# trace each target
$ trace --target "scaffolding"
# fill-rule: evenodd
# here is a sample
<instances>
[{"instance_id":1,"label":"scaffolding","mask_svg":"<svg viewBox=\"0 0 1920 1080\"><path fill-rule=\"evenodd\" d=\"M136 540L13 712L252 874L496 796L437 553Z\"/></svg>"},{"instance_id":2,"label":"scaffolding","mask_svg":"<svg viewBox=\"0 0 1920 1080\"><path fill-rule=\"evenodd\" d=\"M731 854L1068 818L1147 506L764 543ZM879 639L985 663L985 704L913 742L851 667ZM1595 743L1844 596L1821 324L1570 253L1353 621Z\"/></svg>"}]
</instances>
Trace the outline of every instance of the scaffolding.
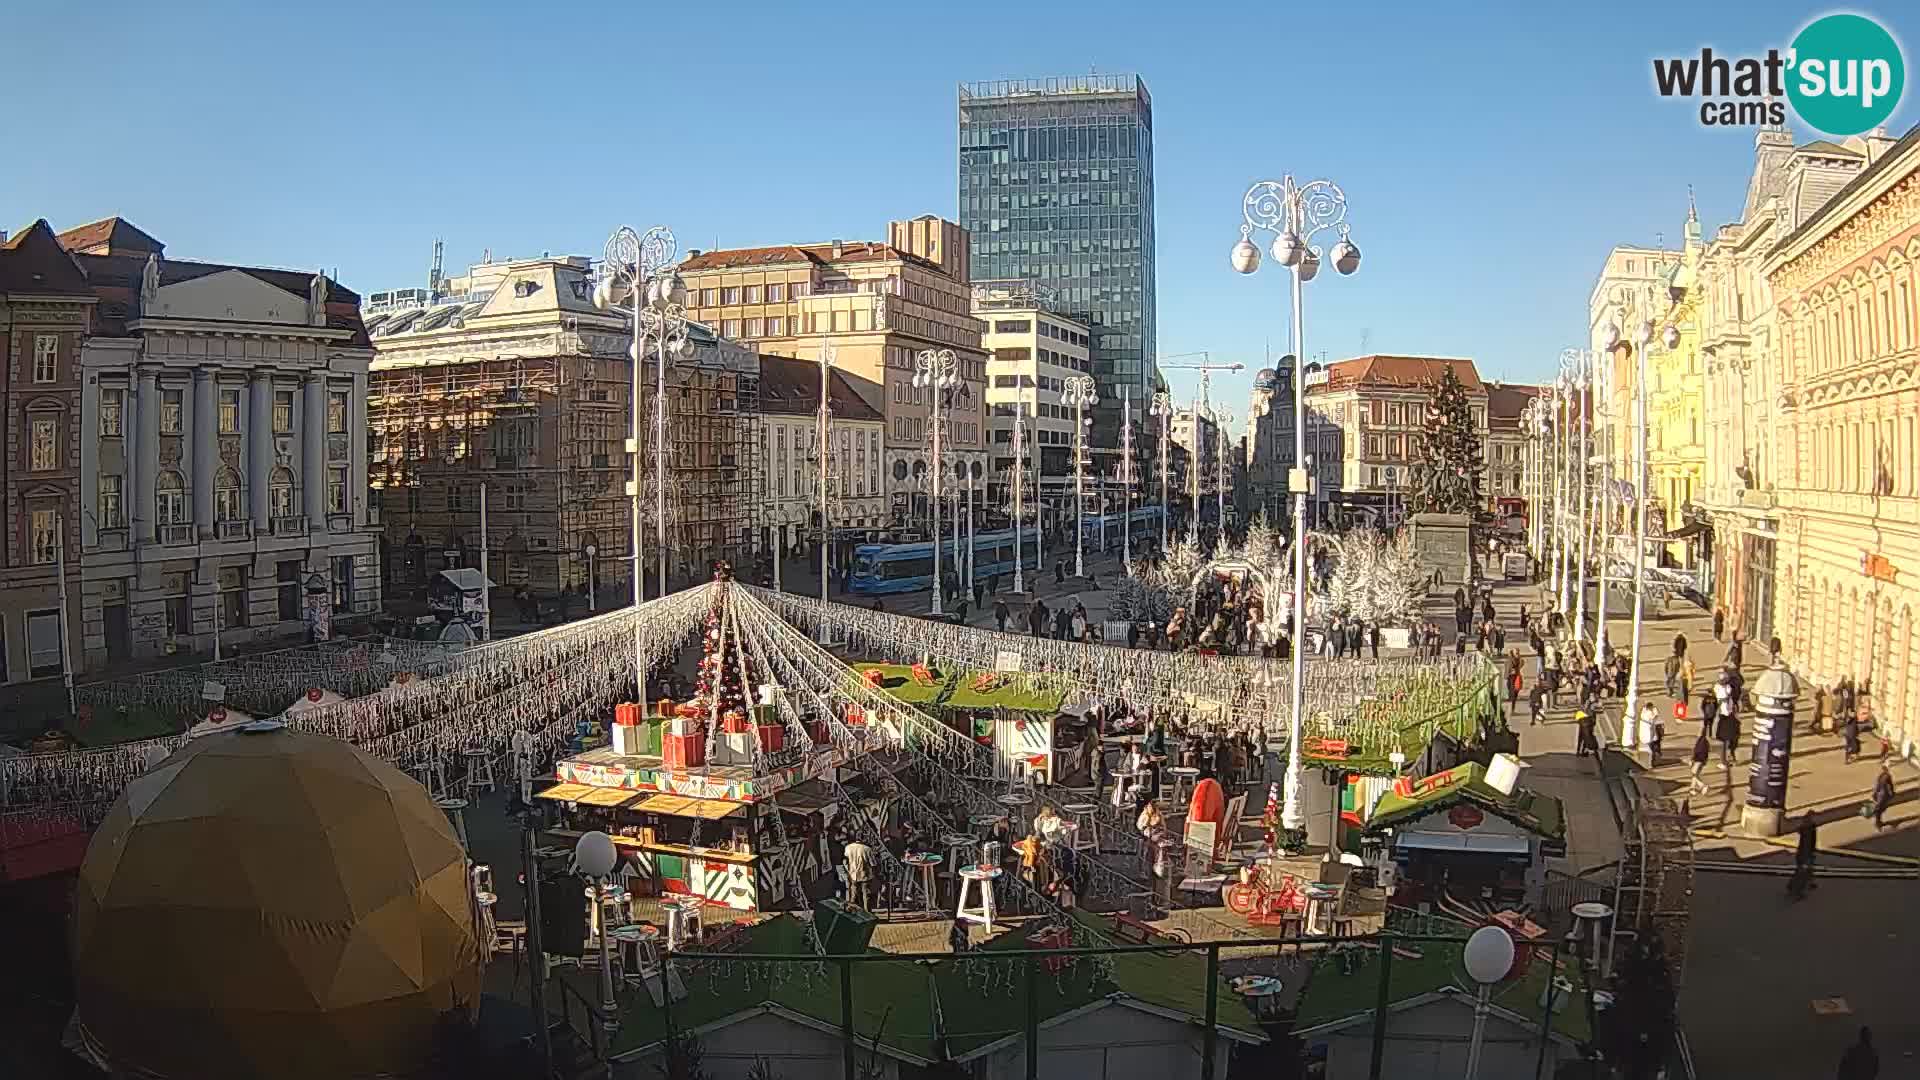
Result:
<instances>
[{"instance_id":1,"label":"scaffolding","mask_svg":"<svg viewBox=\"0 0 1920 1080\"><path fill-rule=\"evenodd\" d=\"M631 499L626 493L632 377L624 347L611 355L614 338L590 346L577 332L558 333L545 355L387 366L375 369L369 382L370 482L384 525L385 569L392 595L404 597L442 569L480 564L479 488L486 484L489 569L495 583L542 598L591 586L603 605L631 590ZM667 384L670 585L704 579L706 564L715 558L743 559L757 548L759 453L757 372L695 360L668 366ZM655 381L651 363L642 366L641 489L651 492L654 483L650 433ZM652 498L641 500L647 549L656 535ZM658 554L645 551L650 574Z\"/></svg>"}]
</instances>

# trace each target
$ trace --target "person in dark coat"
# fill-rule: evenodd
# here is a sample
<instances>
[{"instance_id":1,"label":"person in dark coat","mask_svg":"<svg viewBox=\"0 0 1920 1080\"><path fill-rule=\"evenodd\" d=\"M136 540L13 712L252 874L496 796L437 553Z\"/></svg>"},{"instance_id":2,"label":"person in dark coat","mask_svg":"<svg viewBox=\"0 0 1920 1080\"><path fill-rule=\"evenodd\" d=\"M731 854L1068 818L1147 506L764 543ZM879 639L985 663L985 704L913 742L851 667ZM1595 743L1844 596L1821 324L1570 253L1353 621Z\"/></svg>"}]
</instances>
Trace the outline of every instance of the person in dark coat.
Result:
<instances>
[{"instance_id":1,"label":"person in dark coat","mask_svg":"<svg viewBox=\"0 0 1920 1080\"><path fill-rule=\"evenodd\" d=\"M1895 791L1893 778L1887 765L1883 763L1880 768L1873 789L1871 803L1873 820L1876 829L1885 828L1884 815L1894 799Z\"/></svg>"},{"instance_id":2,"label":"person in dark coat","mask_svg":"<svg viewBox=\"0 0 1920 1080\"><path fill-rule=\"evenodd\" d=\"M1072 611L1063 606L1053 613L1053 627L1055 640L1068 640L1071 630Z\"/></svg>"},{"instance_id":3,"label":"person in dark coat","mask_svg":"<svg viewBox=\"0 0 1920 1080\"><path fill-rule=\"evenodd\" d=\"M1873 1044L1870 1028L1863 1025L1860 1029L1858 1039L1842 1056L1837 1074L1838 1080L1877 1080L1879 1073L1879 1057Z\"/></svg>"},{"instance_id":4,"label":"person in dark coat","mask_svg":"<svg viewBox=\"0 0 1920 1080\"><path fill-rule=\"evenodd\" d=\"M1578 726L1577 747L1577 756L1584 757L1591 753L1598 756L1600 749L1597 734L1595 718L1591 712L1583 709L1575 714Z\"/></svg>"},{"instance_id":5,"label":"person in dark coat","mask_svg":"<svg viewBox=\"0 0 1920 1080\"><path fill-rule=\"evenodd\" d=\"M1541 721L1545 696L1544 689L1537 679L1528 694L1528 702L1530 713L1530 726L1537 726Z\"/></svg>"},{"instance_id":6,"label":"person in dark coat","mask_svg":"<svg viewBox=\"0 0 1920 1080\"><path fill-rule=\"evenodd\" d=\"M1054 574L1057 586L1065 583L1065 565L1063 560L1056 560L1054 568Z\"/></svg>"},{"instance_id":7,"label":"person in dark coat","mask_svg":"<svg viewBox=\"0 0 1920 1080\"><path fill-rule=\"evenodd\" d=\"M1036 601L1029 610L1028 621L1031 635L1035 637L1043 637L1048 623L1048 611L1044 601Z\"/></svg>"},{"instance_id":8,"label":"person in dark coat","mask_svg":"<svg viewBox=\"0 0 1920 1080\"><path fill-rule=\"evenodd\" d=\"M1841 722L1841 734L1843 741L1843 763L1851 763L1859 756L1861 747L1860 736L1857 714L1851 710L1847 710L1842 713Z\"/></svg>"},{"instance_id":9,"label":"person in dark coat","mask_svg":"<svg viewBox=\"0 0 1920 1080\"><path fill-rule=\"evenodd\" d=\"M1379 656L1380 642L1380 628L1378 623L1369 625L1367 641L1370 650L1371 658L1377 660Z\"/></svg>"},{"instance_id":10,"label":"person in dark coat","mask_svg":"<svg viewBox=\"0 0 1920 1080\"><path fill-rule=\"evenodd\" d=\"M1010 610L1005 600L997 597L993 606L993 610L998 630L1005 633L1010 617Z\"/></svg>"},{"instance_id":11,"label":"person in dark coat","mask_svg":"<svg viewBox=\"0 0 1920 1080\"><path fill-rule=\"evenodd\" d=\"M1715 733L1715 728L1718 710L1717 696L1709 689L1701 694L1699 703L1701 720L1703 725L1702 732L1703 737L1712 738Z\"/></svg>"}]
</instances>

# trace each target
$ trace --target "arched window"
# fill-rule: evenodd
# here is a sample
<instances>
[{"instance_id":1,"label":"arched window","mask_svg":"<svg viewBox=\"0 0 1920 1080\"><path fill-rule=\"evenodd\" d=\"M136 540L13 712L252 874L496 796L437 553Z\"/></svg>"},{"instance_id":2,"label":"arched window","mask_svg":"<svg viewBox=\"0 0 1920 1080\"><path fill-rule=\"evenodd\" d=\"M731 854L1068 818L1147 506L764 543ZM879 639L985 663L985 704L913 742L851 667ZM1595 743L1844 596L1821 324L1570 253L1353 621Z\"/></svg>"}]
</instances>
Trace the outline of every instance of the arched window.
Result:
<instances>
[{"instance_id":1,"label":"arched window","mask_svg":"<svg viewBox=\"0 0 1920 1080\"><path fill-rule=\"evenodd\" d=\"M216 522L228 522L245 519L247 512L238 472L231 467L222 466L216 474L214 482L214 496L215 516Z\"/></svg>"},{"instance_id":2,"label":"arched window","mask_svg":"<svg viewBox=\"0 0 1920 1080\"><path fill-rule=\"evenodd\" d=\"M270 516L277 518L285 518L294 516L296 512L296 501L294 477L290 469L283 467L276 467L270 475L269 491L270 495Z\"/></svg>"},{"instance_id":3,"label":"arched window","mask_svg":"<svg viewBox=\"0 0 1920 1080\"><path fill-rule=\"evenodd\" d=\"M164 470L156 477L156 521L161 525L175 525L190 523L184 479L177 470Z\"/></svg>"}]
</instances>

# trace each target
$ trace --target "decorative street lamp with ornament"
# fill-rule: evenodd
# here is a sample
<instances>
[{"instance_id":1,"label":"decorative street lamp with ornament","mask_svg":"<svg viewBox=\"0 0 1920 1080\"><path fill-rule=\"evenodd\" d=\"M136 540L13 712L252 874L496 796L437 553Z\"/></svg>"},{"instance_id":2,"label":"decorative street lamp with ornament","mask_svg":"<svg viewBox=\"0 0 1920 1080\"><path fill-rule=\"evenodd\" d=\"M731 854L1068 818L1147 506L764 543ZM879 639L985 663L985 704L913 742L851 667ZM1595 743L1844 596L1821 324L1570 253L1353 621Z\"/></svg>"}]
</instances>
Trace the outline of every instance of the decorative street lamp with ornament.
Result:
<instances>
[{"instance_id":1,"label":"decorative street lamp with ornament","mask_svg":"<svg viewBox=\"0 0 1920 1080\"><path fill-rule=\"evenodd\" d=\"M1086 435L1093 418L1085 416L1085 410L1098 402L1095 380L1091 376L1075 375L1064 380L1062 403L1074 408L1074 469L1075 503L1074 524L1076 532L1074 573L1076 577L1085 577L1083 552L1084 542L1084 481L1087 464Z\"/></svg>"},{"instance_id":2,"label":"decorative street lamp with ornament","mask_svg":"<svg viewBox=\"0 0 1920 1080\"><path fill-rule=\"evenodd\" d=\"M1165 391L1157 391L1154 395L1148 411L1160 420L1159 441L1159 475L1161 518L1159 548L1163 558L1167 550L1170 515L1169 474L1168 458L1170 437L1169 425L1173 410L1171 395Z\"/></svg>"},{"instance_id":3,"label":"decorative street lamp with ornament","mask_svg":"<svg viewBox=\"0 0 1920 1080\"><path fill-rule=\"evenodd\" d=\"M932 399L931 466L929 470L932 517L931 537L933 545L931 615L943 616L943 580L941 570L940 502L943 469L942 416L943 400L951 390L961 385L956 354L952 349L928 349L916 354L912 386L930 390Z\"/></svg>"},{"instance_id":4,"label":"decorative street lamp with ornament","mask_svg":"<svg viewBox=\"0 0 1920 1080\"><path fill-rule=\"evenodd\" d=\"M1312 238L1321 232L1337 232L1339 239L1329 254L1335 270L1344 277L1358 271L1362 252L1348 237L1346 198L1338 186L1323 178L1301 186L1289 174L1278 181L1260 181L1244 194L1241 238L1232 249L1231 262L1236 273L1253 274L1259 267L1261 252L1251 239L1256 230L1274 234L1270 251L1275 263L1291 269L1292 356L1305 359L1302 286L1317 277L1322 255ZM1305 826L1301 795L1304 701L1305 649L1300 647L1306 620L1306 551L1308 483L1305 443L1305 362L1294 363L1295 467L1290 471L1289 485L1294 497L1294 589L1292 623L1297 646L1292 651L1292 697L1282 823L1290 831Z\"/></svg>"}]
</instances>

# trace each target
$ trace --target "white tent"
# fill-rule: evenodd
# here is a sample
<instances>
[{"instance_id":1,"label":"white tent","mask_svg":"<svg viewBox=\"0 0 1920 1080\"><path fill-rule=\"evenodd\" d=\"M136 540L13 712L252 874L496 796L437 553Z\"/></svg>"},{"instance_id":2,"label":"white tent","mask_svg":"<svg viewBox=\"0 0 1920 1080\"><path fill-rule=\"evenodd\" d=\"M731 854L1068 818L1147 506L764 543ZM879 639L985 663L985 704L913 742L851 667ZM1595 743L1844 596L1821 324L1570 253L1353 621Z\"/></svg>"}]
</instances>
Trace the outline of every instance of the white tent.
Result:
<instances>
[{"instance_id":1,"label":"white tent","mask_svg":"<svg viewBox=\"0 0 1920 1080\"><path fill-rule=\"evenodd\" d=\"M310 689L284 711L284 716L292 718L312 709L318 708L347 700L344 696L335 692L316 687Z\"/></svg>"},{"instance_id":2,"label":"white tent","mask_svg":"<svg viewBox=\"0 0 1920 1080\"><path fill-rule=\"evenodd\" d=\"M210 709L206 718L188 729L187 734L189 740L220 732L233 730L256 719L249 714L221 705L215 705Z\"/></svg>"}]
</instances>

